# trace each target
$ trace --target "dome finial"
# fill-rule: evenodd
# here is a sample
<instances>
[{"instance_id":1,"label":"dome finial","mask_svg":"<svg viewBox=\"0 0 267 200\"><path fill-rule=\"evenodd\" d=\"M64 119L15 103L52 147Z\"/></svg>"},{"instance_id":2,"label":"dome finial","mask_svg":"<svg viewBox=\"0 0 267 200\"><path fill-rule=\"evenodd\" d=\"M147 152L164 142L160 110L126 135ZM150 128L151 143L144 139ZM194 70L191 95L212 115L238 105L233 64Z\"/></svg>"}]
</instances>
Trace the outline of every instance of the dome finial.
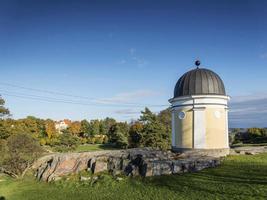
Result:
<instances>
[{"instance_id":1,"label":"dome finial","mask_svg":"<svg viewBox=\"0 0 267 200\"><path fill-rule=\"evenodd\" d=\"M195 64L197 67L198 69L200 64L201 64L199 60L197 60L196 59Z\"/></svg>"}]
</instances>

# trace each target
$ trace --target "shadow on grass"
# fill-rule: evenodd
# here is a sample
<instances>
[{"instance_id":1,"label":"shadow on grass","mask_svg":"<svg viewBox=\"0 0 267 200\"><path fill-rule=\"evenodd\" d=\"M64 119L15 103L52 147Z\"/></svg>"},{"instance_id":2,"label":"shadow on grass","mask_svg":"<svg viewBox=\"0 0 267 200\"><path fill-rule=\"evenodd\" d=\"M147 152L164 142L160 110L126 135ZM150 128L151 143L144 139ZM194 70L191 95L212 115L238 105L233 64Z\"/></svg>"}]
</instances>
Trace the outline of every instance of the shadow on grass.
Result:
<instances>
[{"instance_id":1,"label":"shadow on grass","mask_svg":"<svg viewBox=\"0 0 267 200\"><path fill-rule=\"evenodd\" d=\"M120 149L115 146L116 145L110 144L100 144L99 147L100 148L104 150L113 150Z\"/></svg>"},{"instance_id":2,"label":"shadow on grass","mask_svg":"<svg viewBox=\"0 0 267 200\"><path fill-rule=\"evenodd\" d=\"M233 197L238 197L244 199L248 198L257 199L265 199L267 195L267 157L265 162L259 166L251 164L251 159L246 162L243 161L239 163L233 164L229 161L224 163L217 168L211 169L207 169L200 172L183 174L181 175L170 175L155 177L148 178L144 179L144 184L154 187L164 187L171 191L179 194L184 195L190 199L190 197L198 197L198 199L202 199L206 195L212 197L216 196L232 198Z\"/></svg>"}]
</instances>

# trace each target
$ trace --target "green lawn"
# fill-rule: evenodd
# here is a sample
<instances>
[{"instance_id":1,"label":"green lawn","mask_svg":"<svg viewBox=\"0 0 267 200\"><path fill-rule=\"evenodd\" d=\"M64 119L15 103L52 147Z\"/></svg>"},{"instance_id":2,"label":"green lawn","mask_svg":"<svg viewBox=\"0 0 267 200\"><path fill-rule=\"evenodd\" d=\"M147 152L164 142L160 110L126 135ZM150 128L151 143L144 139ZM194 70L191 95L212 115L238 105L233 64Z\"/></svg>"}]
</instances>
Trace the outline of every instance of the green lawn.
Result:
<instances>
[{"instance_id":1,"label":"green lawn","mask_svg":"<svg viewBox=\"0 0 267 200\"><path fill-rule=\"evenodd\" d=\"M108 150L112 150L117 149L114 146L106 144L87 144L85 145L79 145L75 150L75 152L84 152L93 151Z\"/></svg>"},{"instance_id":2,"label":"green lawn","mask_svg":"<svg viewBox=\"0 0 267 200\"><path fill-rule=\"evenodd\" d=\"M206 200L227 199L242 199L247 200L251 199L260 200L267 200L267 154L262 154L253 156L246 155L234 156L227 157L221 166L213 169L207 169L200 172L181 175L164 176L147 178L143 179L139 178L125 178L121 181L117 181L108 175L102 175L96 183L86 182L80 182L74 177L68 181L59 181L55 183L50 183L38 182L29 177L22 180L15 180L5 177L0 177L0 197L3 196L7 200L57 200L108 199L124 200L137 199L165 200L174 199L202 199Z\"/></svg>"},{"instance_id":3,"label":"green lawn","mask_svg":"<svg viewBox=\"0 0 267 200\"><path fill-rule=\"evenodd\" d=\"M252 144L248 143L237 143L239 144L234 144L230 146L233 147L251 147L255 146L253 147L262 146L267 146L267 143L254 143L256 144L250 143Z\"/></svg>"}]
</instances>

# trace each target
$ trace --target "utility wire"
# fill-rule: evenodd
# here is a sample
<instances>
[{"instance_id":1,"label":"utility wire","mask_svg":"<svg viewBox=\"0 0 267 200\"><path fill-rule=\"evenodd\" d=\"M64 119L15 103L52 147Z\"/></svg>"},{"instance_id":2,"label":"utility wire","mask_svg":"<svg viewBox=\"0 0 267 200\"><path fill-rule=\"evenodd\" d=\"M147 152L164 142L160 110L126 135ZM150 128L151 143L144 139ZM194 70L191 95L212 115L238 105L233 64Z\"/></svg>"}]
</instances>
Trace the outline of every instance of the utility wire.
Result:
<instances>
[{"instance_id":1,"label":"utility wire","mask_svg":"<svg viewBox=\"0 0 267 200\"><path fill-rule=\"evenodd\" d=\"M14 92L12 93L9 92L4 90L0 90L1 94L3 94L7 96L9 96L26 99L43 101L57 103L67 103L71 104L89 106L114 107L144 107L148 106L153 107L165 107L165 105L137 105L113 104L108 104L92 103L77 101L70 100L66 99L61 99L48 97L36 95L32 95L21 93Z\"/></svg>"},{"instance_id":2,"label":"utility wire","mask_svg":"<svg viewBox=\"0 0 267 200\"><path fill-rule=\"evenodd\" d=\"M151 107L165 107L170 105L165 105L147 104L143 104L130 102L126 102L122 101L116 102L109 100L93 98L83 96L75 95L59 92L47 90L32 88L26 87L8 83L0 82L0 85L3 85L11 87L16 88L27 90L44 93L58 95L62 96L71 97L82 99L86 99L92 101L92 105L98 105L96 104L107 105L114 105L119 104L119 106L126 105L140 107L150 106ZM43 97L46 98L50 98L48 97ZM65 101L64 99L63 101Z\"/></svg>"}]
</instances>

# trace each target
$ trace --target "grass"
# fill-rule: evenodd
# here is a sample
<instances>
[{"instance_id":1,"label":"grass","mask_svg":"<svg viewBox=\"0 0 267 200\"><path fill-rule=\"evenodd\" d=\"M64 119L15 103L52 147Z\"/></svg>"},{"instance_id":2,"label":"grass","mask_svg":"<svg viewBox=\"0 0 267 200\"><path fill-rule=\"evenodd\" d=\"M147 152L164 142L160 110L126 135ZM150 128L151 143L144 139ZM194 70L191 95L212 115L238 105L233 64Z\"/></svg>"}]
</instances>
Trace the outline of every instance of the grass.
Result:
<instances>
[{"instance_id":1,"label":"grass","mask_svg":"<svg viewBox=\"0 0 267 200\"><path fill-rule=\"evenodd\" d=\"M267 146L267 143L254 143L256 144L252 143L239 143L231 145L231 147L252 147L263 146Z\"/></svg>"},{"instance_id":2,"label":"grass","mask_svg":"<svg viewBox=\"0 0 267 200\"><path fill-rule=\"evenodd\" d=\"M265 200L267 196L267 154L253 155L255 156L248 155L230 156L226 158L221 166L211 169L207 169L197 173L190 173L182 175L175 175L145 178L128 178L124 177L122 181L117 181L109 175L102 174L96 184L90 181L86 182L79 182L77 176L73 176L70 180L60 181L53 183L36 182L32 177L27 177L22 180L14 180L7 177L0 177L0 197L3 196L7 200L83 200L91 199L95 200L102 199L116 199L120 200L131 199L153 200L170 199L180 200L202 199L206 200L231 199L241 199L248 200L252 199L261 200Z\"/></svg>"},{"instance_id":3,"label":"grass","mask_svg":"<svg viewBox=\"0 0 267 200\"><path fill-rule=\"evenodd\" d=\"M113 150L117 149L113 146L108 144L87 144L85 145L79 145L75 150L75 152L83 152L94 151L109 150Z\"/></svg>"}]
</instances>

